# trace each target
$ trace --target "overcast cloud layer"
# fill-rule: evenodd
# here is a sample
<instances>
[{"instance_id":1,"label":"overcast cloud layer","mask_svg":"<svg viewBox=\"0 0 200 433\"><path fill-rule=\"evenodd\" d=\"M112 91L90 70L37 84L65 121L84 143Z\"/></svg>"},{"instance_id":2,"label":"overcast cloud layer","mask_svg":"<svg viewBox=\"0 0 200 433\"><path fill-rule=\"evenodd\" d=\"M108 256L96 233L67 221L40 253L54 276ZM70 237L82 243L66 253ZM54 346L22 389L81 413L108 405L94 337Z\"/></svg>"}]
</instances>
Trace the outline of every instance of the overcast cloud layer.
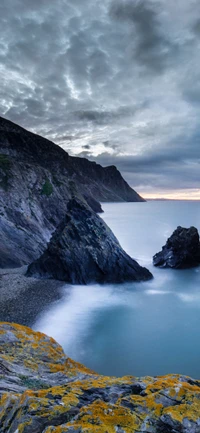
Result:
<instances>
[{"instance_id":1,"label":"overcast cloud layer","mask_svg":"<svg viewBox=\"0 0 200 433\"><path fill-rule=\"evenodd\" d=\"M0 110L2 115L15 122L56 142L72 154L78 154L94 159L104 165L116 164L131 185L140 192L164 194L172 190L189 190L189 194L197 195L200 182L200 29L200 0L100 0L0 0L0 67L1 85Z\"/></svg>"}]
</instances>

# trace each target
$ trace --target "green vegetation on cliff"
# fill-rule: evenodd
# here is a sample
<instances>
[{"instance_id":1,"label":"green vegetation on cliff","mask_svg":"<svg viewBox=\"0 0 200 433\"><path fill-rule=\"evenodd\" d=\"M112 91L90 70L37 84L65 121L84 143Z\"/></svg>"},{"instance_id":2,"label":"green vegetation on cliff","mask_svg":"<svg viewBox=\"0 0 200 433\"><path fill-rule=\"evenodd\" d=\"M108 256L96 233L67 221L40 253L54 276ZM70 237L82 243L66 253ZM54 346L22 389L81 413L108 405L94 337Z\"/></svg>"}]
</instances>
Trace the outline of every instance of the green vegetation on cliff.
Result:
<instances>
[{"instance_id":1,"label":"green vegetation on cliff","mask_svg":"<svg viewBox=\"0 0 200 433\"><path fill-rule=\"evenodd\" d=\"M42 188L41 194L46 195L47 197L51 196L51 195L53 192L53 186L49 180L50 179L46 179L44 184Z\"/></svg>"}]
</instances>

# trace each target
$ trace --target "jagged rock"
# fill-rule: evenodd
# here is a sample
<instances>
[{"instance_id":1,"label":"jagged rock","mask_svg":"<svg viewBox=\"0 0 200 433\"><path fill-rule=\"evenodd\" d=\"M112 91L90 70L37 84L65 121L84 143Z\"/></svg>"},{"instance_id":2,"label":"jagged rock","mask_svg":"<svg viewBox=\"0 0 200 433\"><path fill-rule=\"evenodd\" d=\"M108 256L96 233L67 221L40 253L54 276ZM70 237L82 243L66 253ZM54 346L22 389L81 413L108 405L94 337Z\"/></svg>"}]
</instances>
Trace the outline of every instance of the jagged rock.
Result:
<instances>
[{"instance_id":1,"label":"jagged rock","mask_svg":"<svg viewBox=\"0 0 200 433\"><path fill-rule=\"evenodd\" d=\"M70 186L72 180L75 184L78 192L86 197L89 205L101 212L101 205L96 203L107 201L113 202L126 201L144 201L125 181L117 169L113 166L104 168L100 165L83 158L72 157L60 147L48 140L32 133L9 121L0 117L0 229L1 233L0 252L0 267L18 267L29 263L39 257L44 250L52 234L66 214L68 200L72 197Z\"/></svg>"},{"instance_id":2,"label":"jagged rock","mask_svg":"<svg viewBox=\"0 0 200 433\"><path fill-rule=\"evenodd\" d=\"M102 213L104 212L102 208L100 203L91 196L85 195L83 196L87 203L91 208L91 209L97 213Z\"/></svg>"},{"instance_id":3,"label":"jagged rock","mask_svg":"<svg viewBox=\"0 0 200 433\"><path fill-rule=\"evenodd\" d=\"M143 281L152 278L151 274L147 269L140 266L136 261L129 257L121 247L115 236L102 219L97 215L84 202L74 198L69 201L68 206L68 211L64 220L53 235L45 253L36 261L29 265L27 275L37 277L52 278L68 282L74 284L87 284L92 282L105 283L115 283L129 281Z\"/></svg>"},{"instance_id":4,"label":"jagged rock","mask_svg":"<svg viewBox=\"0 0 200 433\"><path fill-rule=\"evenodd\" d=\"M154 266L173 268L179 269L188 268L200 265L200 250L199 235L197 230L195 227L185 228L179 226L173 233L171 237L167 241L166 245L161 249L163 250L153 256L153 262Z\"/></svg>"},{"instance_id":5,"label":"jagged rock","mask_svg":"<svg viewBox=\"0 0 200 433\"><path fill-rule=\"evenodd\" d=\"M7 323L0 323L1 346L0 361L0 433L129 433L200 433L200 381L179 375L171 375L160 377L148 377L138 378L129 376L120 378L100 376L83 366L66 357L62 349L53 339L25 327Z\"/></svg>"}]
</instances>

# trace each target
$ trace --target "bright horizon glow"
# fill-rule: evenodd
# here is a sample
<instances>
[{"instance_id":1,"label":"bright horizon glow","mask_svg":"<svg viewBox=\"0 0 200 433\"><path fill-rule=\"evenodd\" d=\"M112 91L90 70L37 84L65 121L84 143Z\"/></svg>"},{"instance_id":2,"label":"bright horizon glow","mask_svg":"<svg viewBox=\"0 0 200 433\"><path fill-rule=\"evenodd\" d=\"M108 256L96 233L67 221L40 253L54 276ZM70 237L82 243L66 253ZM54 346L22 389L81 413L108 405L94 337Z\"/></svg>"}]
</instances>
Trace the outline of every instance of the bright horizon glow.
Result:
<instances>
[{"instance_id":1,"label":"bright horizon glow","mask_svg":"<svg viewBox=\"0 0 200 433\"><path fill-rule=\"evenodd\" d=\"M190 190L185 190L163 191L148 193L140 191L139 193L143 198L147 200L150 199L154 199L183 200L193 201L196 200L196 201L200 200L200 190L198 189L188 189Z\"/></svg>"}]
</instances>

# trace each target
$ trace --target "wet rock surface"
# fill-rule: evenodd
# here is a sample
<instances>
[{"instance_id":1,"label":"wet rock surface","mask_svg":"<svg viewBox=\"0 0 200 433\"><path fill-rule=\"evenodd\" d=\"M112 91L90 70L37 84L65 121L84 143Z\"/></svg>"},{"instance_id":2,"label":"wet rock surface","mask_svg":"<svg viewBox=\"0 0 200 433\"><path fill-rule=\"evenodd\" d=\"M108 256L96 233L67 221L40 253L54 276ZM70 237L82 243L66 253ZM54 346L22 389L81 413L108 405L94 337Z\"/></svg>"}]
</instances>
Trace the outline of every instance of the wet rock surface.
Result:
<instances>
[{"instance_id":1,"label":"wet rock surface","mask_svg":"<svg viewBox=\"0 0 200 433\"><path fill-rule=\"evenodd\" d=\"M0 342L1 346L0 363L0 433L117 433L200 433L200 381L179 375L171 375L159 377L148 377L138 378L129 376L120 378L100 376L83 366L66 357L62 349L52 338L22 326L8 323L0 323Z\"/></svg>"},{"instance_id":2,"label":"wet rock surface","mask_svg":"<svg viewBox=\"0 0 200 433\"><path fill-rule=\"evenodd\" d=\"M166 245L162 247L162 251L153 256L153 262L154 266L166 268L172 268L181 269L193 267L200 265L200 250L199 235L197 230L195 227L185 228L179 226L173 233L171 237L167 240Z\"/></svg>"},{"instance_id":3,"label":"wet rock surface","mask_svg":"<svg viewBox=\"0 0 200 433\"><path fill-rule=\"evenodd\" d=\"M125 253L114 235L103 220L94 213L86 203L75 198L69 201L68 206L68 211L64 220L53 235L51 240L48 245L47 249L42 256L28 267L27 276L31 276L47 278L53 278L73 284L87 284L92 282L105 283L119 283L129 281L144 281L152 278L151 273L145 268L141 267L138 263Z\"/></svg>"}]
</instances>

